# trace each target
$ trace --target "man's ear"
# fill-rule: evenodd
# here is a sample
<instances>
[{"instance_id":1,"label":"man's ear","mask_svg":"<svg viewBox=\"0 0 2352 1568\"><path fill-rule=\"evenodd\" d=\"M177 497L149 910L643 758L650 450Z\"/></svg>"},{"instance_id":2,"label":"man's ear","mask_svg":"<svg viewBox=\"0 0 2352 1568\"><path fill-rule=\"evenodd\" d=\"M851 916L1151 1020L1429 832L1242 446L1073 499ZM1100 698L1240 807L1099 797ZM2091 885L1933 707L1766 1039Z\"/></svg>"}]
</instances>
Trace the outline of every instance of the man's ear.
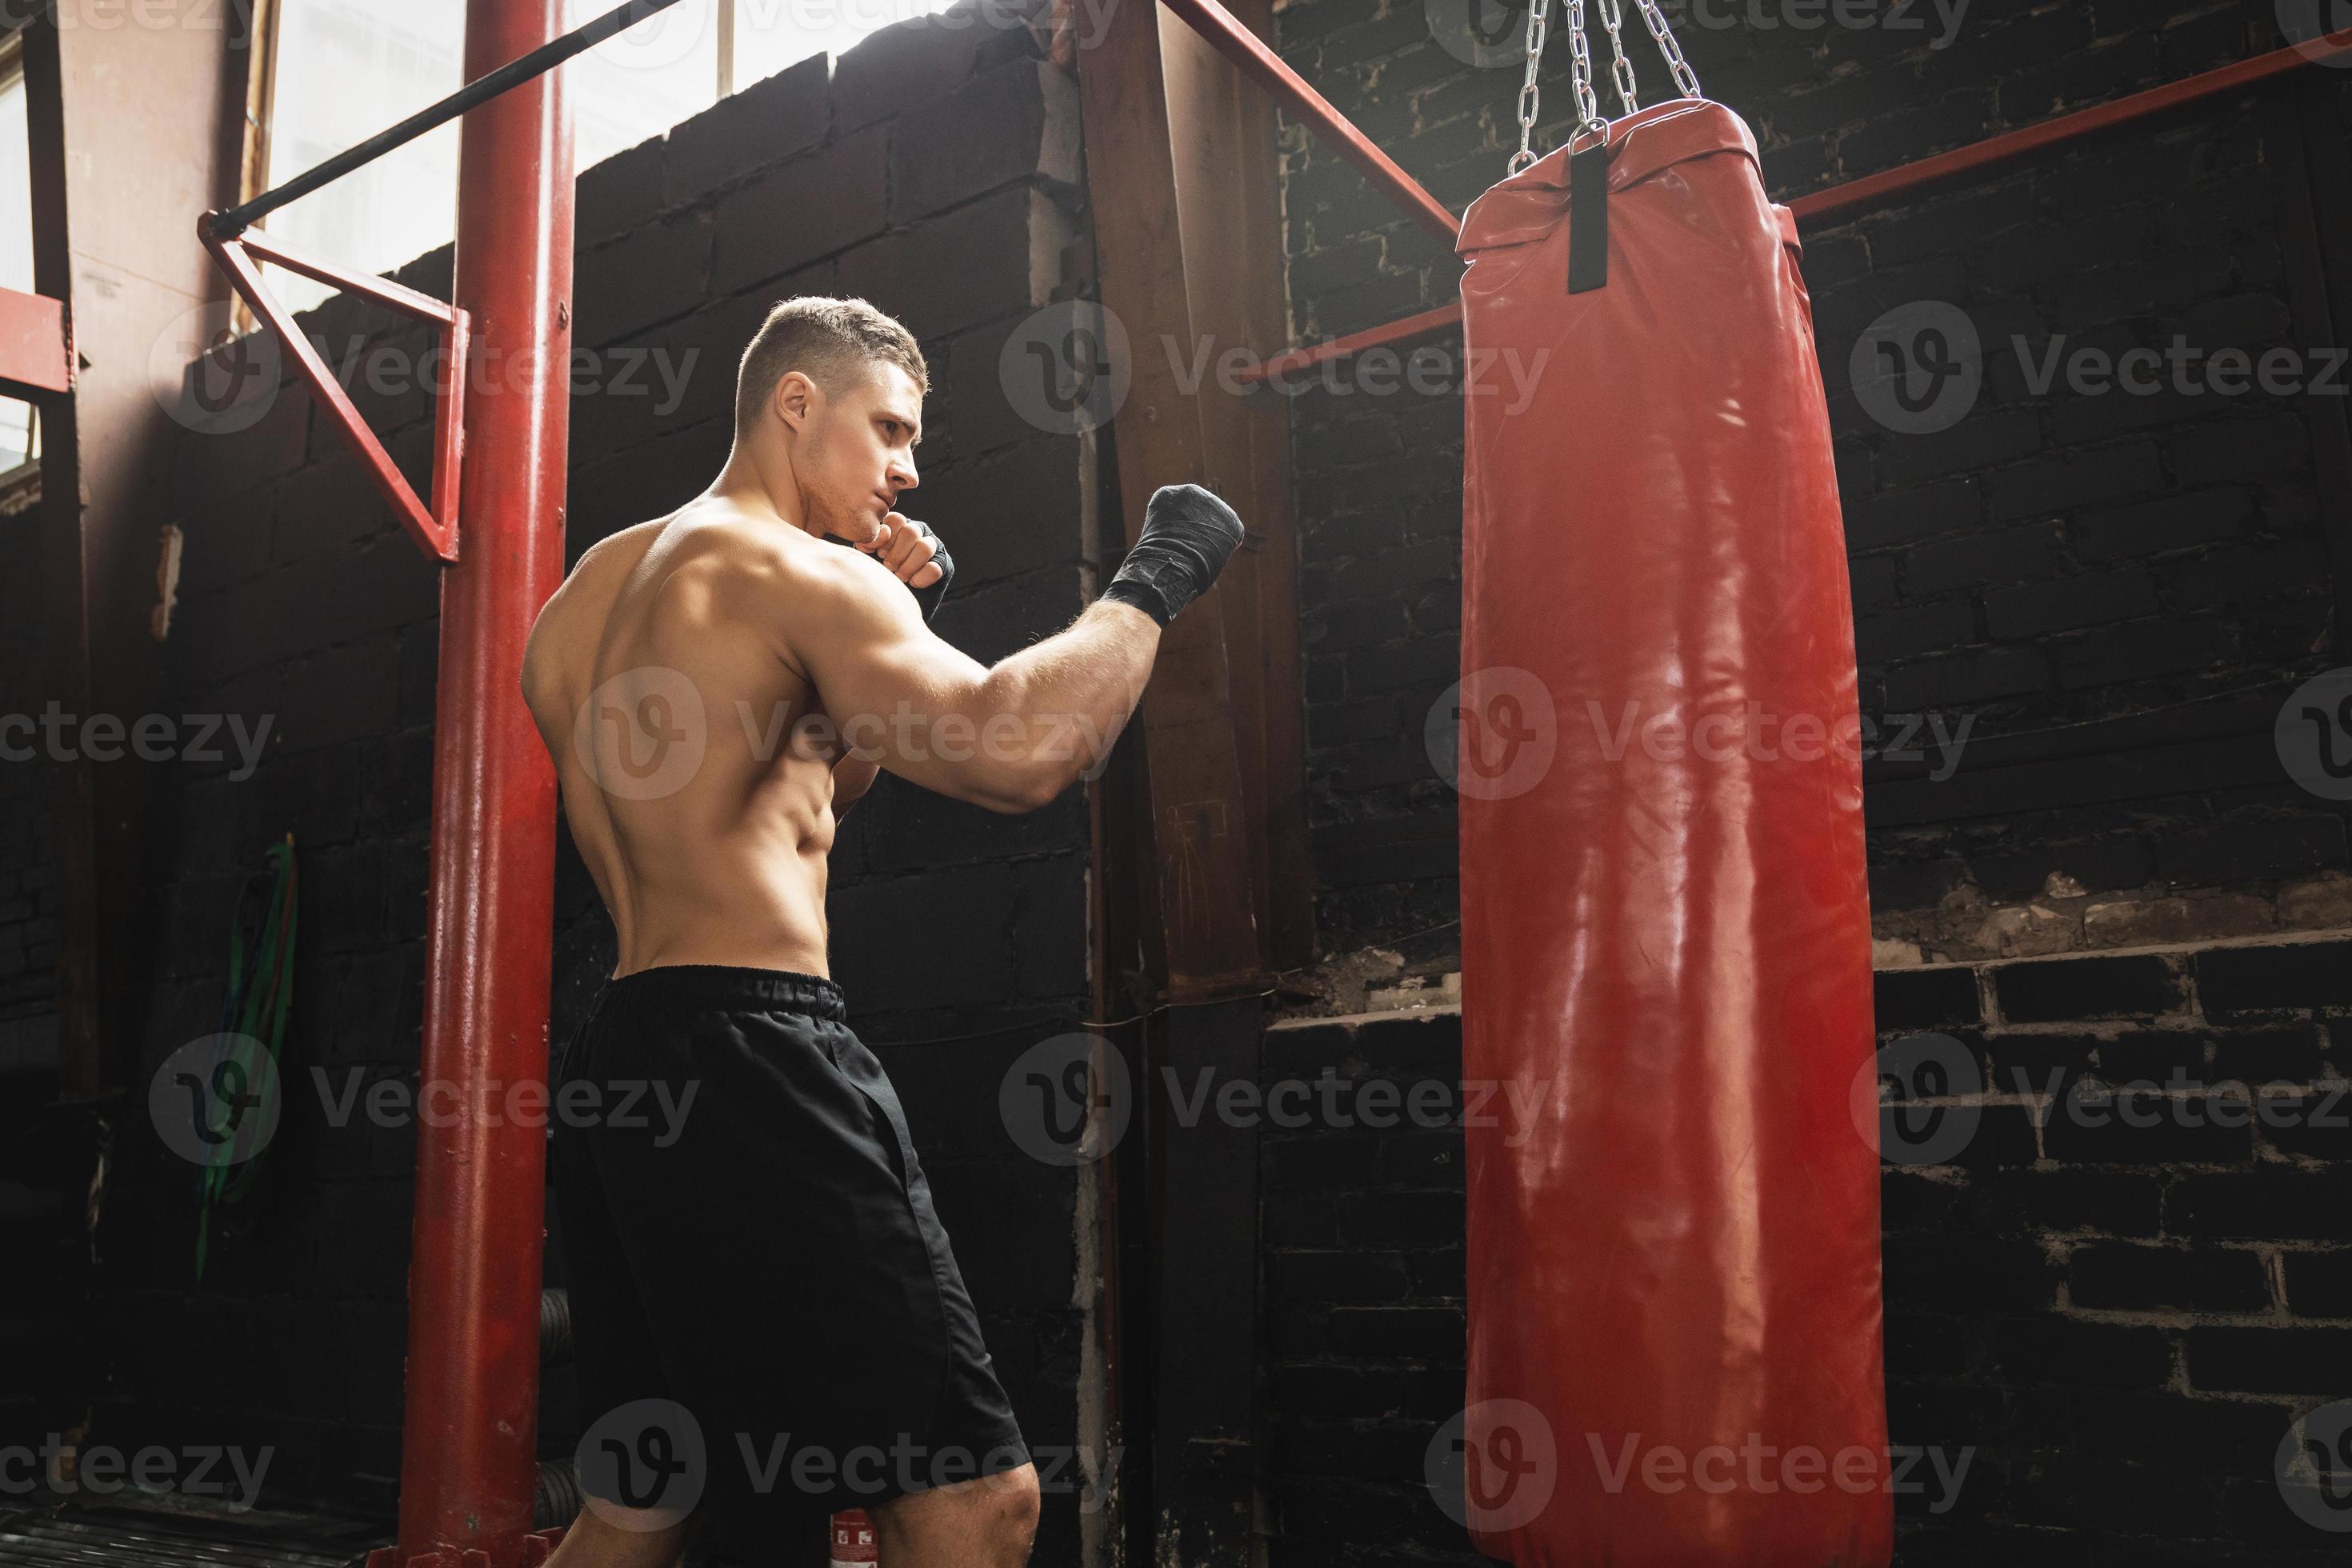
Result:
<instances>
[{"instance_id":1,"label":"man's ear","mask_svg":"<svg viewBox=\"0 0 2352 1568\"><path fill-rule=\"evenodd\" d=\"M808 418L821 402L822 394L808 375L799 371L789 371L780 378L771 400L772 407L789 430L797 433L803 428Z\"/></svg>"}]
</instances>

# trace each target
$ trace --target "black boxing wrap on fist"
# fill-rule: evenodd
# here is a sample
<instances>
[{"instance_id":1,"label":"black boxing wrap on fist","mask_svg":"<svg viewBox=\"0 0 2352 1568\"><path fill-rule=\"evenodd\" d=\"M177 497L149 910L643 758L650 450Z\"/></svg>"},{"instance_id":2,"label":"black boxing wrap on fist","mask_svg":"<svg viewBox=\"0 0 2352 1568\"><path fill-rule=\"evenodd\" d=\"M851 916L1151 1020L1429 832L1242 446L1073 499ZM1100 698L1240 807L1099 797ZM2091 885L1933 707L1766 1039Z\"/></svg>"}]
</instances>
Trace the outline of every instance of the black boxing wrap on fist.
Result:
<instances>
[{"instance_id":1,"label":"black boxing wrap on fist","mask_svg":"<svg viewBox=\"0 0 2352 1568\"><path fill-rule=\"evenodd\" d=\"M1209 589L1244 538L1244 526L1231 508L1213 492L1194 484L1160 487L1149 500L1143 531L1100 597L1128 604L1150 615L1163 630L1193 600Z\"/></svg>"},{"instance_id":2,"label":"black boxing wrap on fist","mask_svg":"<svg viewBox=\"0 0 2352 1568\"><path fill-rule=\"evenodd\" d=\"M942 574L937 582L923 587L910 587L925 622L930 622L942 602L953 574L954 566L950 553L937 534L922 522L908 518L906 526L919 536L931 542L935 549L929 563L940 567Z\"/></svg>"}]
</instances>

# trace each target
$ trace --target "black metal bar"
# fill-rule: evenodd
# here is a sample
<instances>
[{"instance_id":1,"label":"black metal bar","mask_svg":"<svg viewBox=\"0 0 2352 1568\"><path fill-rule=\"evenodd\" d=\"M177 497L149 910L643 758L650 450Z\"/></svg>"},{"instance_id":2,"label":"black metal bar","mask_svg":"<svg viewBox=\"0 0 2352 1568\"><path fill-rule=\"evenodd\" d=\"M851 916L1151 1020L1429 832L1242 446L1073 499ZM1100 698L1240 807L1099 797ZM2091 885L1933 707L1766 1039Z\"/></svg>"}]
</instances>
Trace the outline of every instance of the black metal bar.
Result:
<instances>
[{"instance_id":1,"label":"black metal bar","mask_svg":"<svg viewBox=\"0 0 2352 1568\"><path fill-rule=\"evenodd\" d=\"M214 237L224 239L234 237L264 216L418 138L483 102L536 77L675 4L678 0L626 0L625 4L481 77L433 105L237 207L224 211L210 220Z\"/></svg>"}]
</instances>

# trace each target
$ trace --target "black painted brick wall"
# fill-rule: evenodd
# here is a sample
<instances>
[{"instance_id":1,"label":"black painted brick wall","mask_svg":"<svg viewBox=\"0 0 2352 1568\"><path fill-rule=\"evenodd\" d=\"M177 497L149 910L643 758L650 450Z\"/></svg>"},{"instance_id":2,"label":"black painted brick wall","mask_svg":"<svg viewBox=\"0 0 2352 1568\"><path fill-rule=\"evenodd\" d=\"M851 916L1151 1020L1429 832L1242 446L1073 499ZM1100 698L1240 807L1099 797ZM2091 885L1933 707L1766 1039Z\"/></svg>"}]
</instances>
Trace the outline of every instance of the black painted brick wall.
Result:
<instances>
[{"instance_id":1,"label":"black painted brick wall","mask_svg":"<svg viewBox=\"0 0 2352 1568\"><path fill-rule=\"evenodd\" d=\"M2343 807L2298 791L2281 775L2268 728L2293 680L2339 663L2327 622L2333 591L2305 403L2271 396L2092 396L2030 391L2010 339L2021 334L2038 363L2054 336L2111 353L2185 334L2198 348L2263 350L2325 341L2289 298L2289 94L2233 95L1851 218L1808 226L1806 265L1839 446L1867 715L1936 711L1979 742L2257 689L2224 733L2130 768L2118 742L2076 746L1990 798L1965 786L1872 791L1877 909L1925 909L1965 885L1995 900L2030 896L2072 860L2090 868L2094 889L2313 876L2348 866ZM1327 949L1398 938L1454 918L1454 816L1423 745L1423 719L1458 671L1460 396L1364 390L1341 374L1293 401L1308 710L1309 801ZM1759 133L1768 185L1782 200L2278 47L2274 8L2224 0L1979 0L1945 43L1941 7L1905 7L1906 28L1825 26L1832 7L1712 1L1681 14L1680 37L1708 93L1741 111ZM1475 69L1439 47L1419 0L1296 0L1278 13L1281 54L1441 201L1458 211L1502 175L1516 138L1520 67ZM1360 330L1453 300L1461 265L1297 123L1285 130L1286 238L1293 327L1302 341ZM1971 416L1943 435L1898 436L1877 426L1849 394L1851 351L1874 318L1916 300L1962 308L1987 345L1987 388ZM1556 146L1571 122L1563 31L1555 17L1535 147ZM1629 20L1633 59L1654 100L1664 78L1655 53ZM2348 104L2346 73L2310 69L2295 90ZM1433 365L1459 363L1458 332L1423 341Z\"/></svg>"},{"instance_id":2,"label":"black painted brick wall","mask_svg":"<svg viewBox=\"0 0 2352 1568\"><path fill-rule=\"evenodd\" d=\"M1897 1497L1902 1565L2109 1562L2322 1563L2341 1548L2288 1510L2273 1469L2297 1415L2352 1394L2352 1108L2345 1053L2352 1034L2352 942L2316 941L1889 971L1877 983L1881 1047L1940 1036L1939 1080L1903 1051L1881 1058L1909 1102L1883 1166L1887 1357L1893 1442L1973 1454L1951 1506L1933 1511L1934 1491ZM1275 1563L1477 1563L1422 1483L1432 1435L1462 1407L1463 1324L1461 1133L1410 1122L1382 1131L1317 1119L1309 1129L1267 1133L1261 1149ZM1264 1037L1263 1082L1319 1079L1433 1084L1458 1109L1459 1015L1434 1013L1278 1026ZM2270 1099L2270 1118L2238 1113L2251 1085Z\"/></svg>"},{"instance_id":3,"label":"black painted brick wall","mask_svg":"<svg viewBox=\"0 0 2352 1568\"><path fill-rule=\"evenodd\" d=\"M1010 326L1045 300L1085 216L1070 184L1076 89L1017 26L893 28L839 59L797 66L579 177L574 372L567 563L603 535L667 510L700 490L728 455L736 358L770 303L798 292L866 294L921 338L932 374L920 510L956 546L958 580L935 629L984 662L1060 628L1082 607L1078 444L1037 434L1004 408L992 367ZM272 718L267 757L247 780L221 764L183 764L173 799L177 847L154 881L169 921L144 1066L214 1026L231 896L266 844L290 831L302 856L303 908L289 1070L414 1082L420 1040L437 625L436 580L299 384L285 383L250 429L183 438L173 493L187 543L169 661L177 705ZM1005 1146L988 1088L1042 1021L1085 1016L1087 824L1082 791L1027 817L1002 818L884 779L846 818L831 865L835 973L898 1085L996 1357L1033 1446L1074 1442L1079 1319L1072 1307L1074 1180ZM102 1229L109 1366L98 1435L129 1447L152 1433L276 1445L269 1495L388 1506L396 1479L415 1130L329 1127L308 1091L290 1100L256 1233L219 1243L201 1289L192 1285L191 1172L127 1125ZM425 480L430 405L410 370L427 340L341 297L304 318L415 484ZM559 831L553 1039L567 1039L614 959L614 933L569 838ZM560 1370L543 1390L541 1454L568 1456L578 1432L572 1382ZM1073 1499L1050 1502L1040 1551L1066 1556L1076 1528ZM401 281L446 298L447 247L396 273ZM563 1280L561 1232L550 1237L549 1283Z\"/></svg>"}]
</instances>

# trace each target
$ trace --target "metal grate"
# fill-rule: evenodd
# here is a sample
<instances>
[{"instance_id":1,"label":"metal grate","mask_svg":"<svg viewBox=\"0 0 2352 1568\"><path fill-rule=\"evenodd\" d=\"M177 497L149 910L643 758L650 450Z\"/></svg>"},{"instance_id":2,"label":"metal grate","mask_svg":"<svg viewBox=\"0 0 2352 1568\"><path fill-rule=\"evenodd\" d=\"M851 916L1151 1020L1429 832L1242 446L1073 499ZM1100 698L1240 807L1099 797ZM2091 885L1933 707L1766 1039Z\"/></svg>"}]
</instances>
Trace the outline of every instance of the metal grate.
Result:
<instances>
[{"instance_id":1,"label":"metal grate","mask_svg":"<svg viewBox=\"0 0 2352 1568\"><path fill-rule=\"evenodd\" d=\"M267 1565L293 1565L297 1568L345 1568L382 1538L379 1529L353 1523L278 1514L222 1518L193 1514L164 1515L131 1509L74 1508L55 1512L0 1511L0 1565L68 1564L103 1568L257 1568Z\"/></svg>"}]
</instances>

